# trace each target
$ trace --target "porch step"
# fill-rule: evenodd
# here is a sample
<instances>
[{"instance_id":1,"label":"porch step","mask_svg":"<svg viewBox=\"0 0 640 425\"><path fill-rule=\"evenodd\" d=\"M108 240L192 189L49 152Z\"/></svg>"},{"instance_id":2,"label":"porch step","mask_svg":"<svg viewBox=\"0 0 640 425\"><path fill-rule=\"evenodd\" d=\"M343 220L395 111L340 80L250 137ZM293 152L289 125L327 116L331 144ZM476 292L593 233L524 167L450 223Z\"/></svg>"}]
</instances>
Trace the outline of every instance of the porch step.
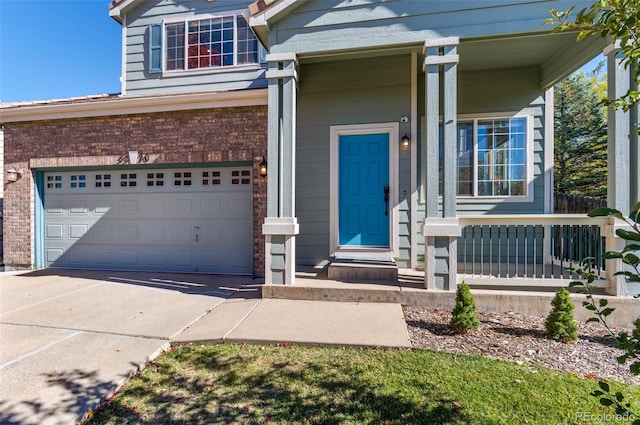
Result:
<instances>
[{"instance_id":1,"label":"porch step","mask_svg":"<svg viewBox=\"0 0 640 425\"><path fill-rule=\"evenodd\" d=\"M398 268L394 260L389 254L383 253L352 253L337 256L332 260L328 267L328 279L346 282L397 282L398 278Z\"/></svg>"}]
</instances>

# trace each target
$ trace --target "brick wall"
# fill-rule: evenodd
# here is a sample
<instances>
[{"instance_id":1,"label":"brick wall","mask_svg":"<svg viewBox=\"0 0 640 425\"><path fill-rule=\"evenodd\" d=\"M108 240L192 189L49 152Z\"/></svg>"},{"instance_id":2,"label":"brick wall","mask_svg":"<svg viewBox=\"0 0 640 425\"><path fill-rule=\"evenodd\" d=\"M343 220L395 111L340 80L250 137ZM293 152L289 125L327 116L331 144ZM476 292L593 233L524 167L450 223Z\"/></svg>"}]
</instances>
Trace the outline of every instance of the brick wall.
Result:
<instances>
[{"instance_id":1,"label":"brick wall","mask_svg":"<svg viewBox=\"0 0 640 425\"><path fill-rule=\"evenodd\" d=\"M149 163L160 164L241 161L253 161L255 177L253 191L254 272L261 277L264 273L264 240L261 229L266 213L266 180L259 177L258 165L266 154L267 136L267 106L227 108L102 117L6 123L4 131L5 153L5 168L13 166L23 171L23 178L4 187L4 260L7 265L27 267L33 265L33 178L30 167L83 166L91 165L117 166L117 159L132 149L149 154Z\"/></svg>"}]
</instances>

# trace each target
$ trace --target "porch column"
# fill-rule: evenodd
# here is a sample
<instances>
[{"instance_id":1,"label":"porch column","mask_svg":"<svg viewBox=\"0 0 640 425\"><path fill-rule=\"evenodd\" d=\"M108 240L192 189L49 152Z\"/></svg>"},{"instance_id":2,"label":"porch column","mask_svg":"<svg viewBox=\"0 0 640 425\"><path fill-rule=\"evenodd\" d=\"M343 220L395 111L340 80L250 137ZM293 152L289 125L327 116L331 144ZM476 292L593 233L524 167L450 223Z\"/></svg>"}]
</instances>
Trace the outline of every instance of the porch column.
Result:
<instances>
[{"instance_id":1,"label":"porch column","mask_svg":"<svg viewBox=\"0 0 640 425\"><path fill-rule=\"evenodd\" d=\"M621 211L624 216L628 216L633 206L640 201L640 153L637 129L640 115L640 109L636 106L627 111L609 108L607 120L608 128L608 143L607 154L608 164L607 206ZM607 57L608 98L613 99L618 98L627 93L629 89L638 89L632 76L632 69L623 65L624 56L616 43L605 48L604 53ZM605 289L609 294L621 296L626 295L626 281L624 276L614 276L615 272L620 271L626 268L622 260L607 260L606 268L609 287ZM624 249L625 242L614 233L618 227L625 227L619 222L607 226L604 233L606 240L606 251L614 250L619 251Z\"/></svg>"},{"instance_id":2,"label":"porch column","mask_svg":"<svg viewBox=\"0 0 640 425\"><path fill-rule=\"evenodd\" d=\"M426 156L425 169L422 174L422 182L425 189L425 207L426 213L422 231L425 241L425 285L427 289L441 289L455 291L457 286L457 240L461 233L456 211L457 179L456 143L457 113L457 65L458 61L457 48L460 40L456 37L426 40L424 47L425 59L424 63L425 79L426 148L423 152ZM439 131L441 107L442 109L443 143L443 200L441 213L439 207L439 185L440 179L439 160L440 154ZM439 91L442 78L443 94Z\"/></svg>"},{"instance_id":3,"label":"porch column","mask_svg":"<svg viewBox=\"0 0 640 425\"><path fill-rule=\"evenodd\" d=\"M295 54L290 54L275 54L267 55L268 68L266 75L268 82L268 121L267 216L263 225L263 233L265 237L265 283L290 285L294 283L295 275L295 236L300 232L295 213L295 153L297 73L297 59Z\"/></svg>"},{"instance_id":4,"label":"porch column","mask_svg":"<svg viewBox=\"0 0 640 425\"><path fill-rule=\"evenodd\" d=\"M637 106L628 111L618 110L609 107L608 114L608 149L607 154L608 170L607 199L608 207L617 209L627 216L630 212L632 206L640 200L639 176L640 172L638 144L638 135L633 131L634 125L637 125L639 113ZM633 79L630 67L626 69L622 63L623 56L618 46L612 45L604 50L607 60L608 97L611 99L620 97L633 87Z\"/></svg>"}]
</instances>

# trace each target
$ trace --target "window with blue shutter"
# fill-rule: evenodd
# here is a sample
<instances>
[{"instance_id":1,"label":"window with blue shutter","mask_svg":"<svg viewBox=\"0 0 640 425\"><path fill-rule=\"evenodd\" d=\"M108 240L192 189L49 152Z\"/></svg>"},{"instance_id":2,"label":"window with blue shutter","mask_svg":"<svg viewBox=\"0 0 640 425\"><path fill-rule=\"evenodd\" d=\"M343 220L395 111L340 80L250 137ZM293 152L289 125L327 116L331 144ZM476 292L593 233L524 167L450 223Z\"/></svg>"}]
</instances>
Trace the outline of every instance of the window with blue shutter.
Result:
<instances>
[{"instance_id":1,"label":"window with blue shutter","mask_svg":"<svg viewBox=\"0 0 640 425\"><path fill-rule=\"evenodd\" d=\"M263 64L266 63L266 56L267 52L265 48L261 45L263 44L258 43L258 49L259 63Z\"/></svg>"},{"instance_id":2,"label":"window with blue shutter","mask_svg":"<svg viewBox=\"0 0 640 425\"><path fill-rule=\"evenodd\" d=\"M162 72L162 24L150 24L148 33L149 35L149 73L158 73Z\"/></svg>"}]
</instances>

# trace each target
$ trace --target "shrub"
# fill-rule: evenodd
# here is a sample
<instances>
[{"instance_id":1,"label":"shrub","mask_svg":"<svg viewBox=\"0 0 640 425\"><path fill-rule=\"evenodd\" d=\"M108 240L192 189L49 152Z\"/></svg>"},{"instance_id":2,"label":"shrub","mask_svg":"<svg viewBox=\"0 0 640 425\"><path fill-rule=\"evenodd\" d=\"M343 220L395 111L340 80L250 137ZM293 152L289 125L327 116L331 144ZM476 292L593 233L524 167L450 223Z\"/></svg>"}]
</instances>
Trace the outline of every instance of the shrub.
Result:
<instances>
[{"instance_id":1,"label":"shrub","mask_svg":"<svg viewBox=\"0 0 640 425\"><path fill-rule=\"evenodd\" d=\"M480 326L480 322L477 315L475 301L470 291L468 284L463 282L457 287L456 298L456 303L452 312L452 316L450 324L457 332L465 333Z\"/></svg>"},{"instance_id":2,"label":"shrub","mask_svg":"<svg viewBox=\"0 0 640 425\"><path fill-rule=\"evenodd\" d=\"M566 288L562 288L557 291L555 296L551 303L553 307L545 321L545 326L548 334L555 340L567 343L568 342L577 340L577 327L574 321L573 313L574 309L574 305L571 301L569 292Z\"/></svg>"}]
</instances>

